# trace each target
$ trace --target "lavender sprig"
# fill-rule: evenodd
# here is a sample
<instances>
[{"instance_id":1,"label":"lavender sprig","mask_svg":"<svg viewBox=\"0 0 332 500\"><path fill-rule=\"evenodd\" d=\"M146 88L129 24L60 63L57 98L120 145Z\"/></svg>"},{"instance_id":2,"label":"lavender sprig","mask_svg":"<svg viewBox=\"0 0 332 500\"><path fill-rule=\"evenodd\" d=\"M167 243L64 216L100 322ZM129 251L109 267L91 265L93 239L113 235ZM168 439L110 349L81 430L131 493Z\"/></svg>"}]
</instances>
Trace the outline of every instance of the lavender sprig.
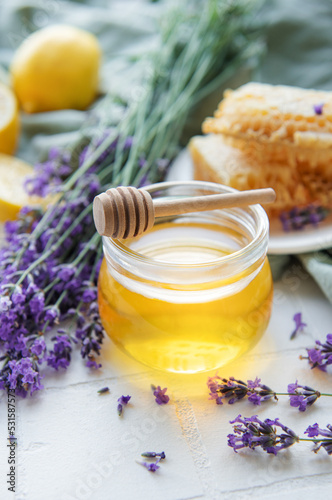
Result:
<instances>
[{"instance_id":1,"label":"lavender sprig","mask_svg":"<svg viewBox=\"0 0 332 500\"><path fill-rule=\"evenodd\" d=\"M316 367L325 372L326 372L327 368L332 362L332 334L327 334L325 343L322 343L318 340L315 341L316 346L313 348L306 348L308 356L300 356L300 359L307 359L312 369Z\"/></svg>"},{"instance_id":2,"label":"lavender sprig","mask_svg":"<svg viewBox=\"0 0 332 500\"><path fill-rule=\"evenodd\" d=\"M303 441L308 441L312 442L317 446L312 450L316 453L322 446L330 456L332 453L332 427L329 423L326 430L320 429L317 424L308 427L305 432L311 438L301 438L293 431L289 428L281 423L278 418L273 420L270 419L260 420L256 415L248 418L239 415L231 422L235 434L228 434L228 445L237 453L238 449L249 448L253 450L259 447L268 453L276 455L282 450L288 448L294 444ZM324 437L320 439L314 439L319 435ZM284 432L279 432L279 428Z\"/></svg>"},{"instance_id":3,"label":"lavender sprig","mask_svg":"<svg viewBox=\"0 0 332 500\"><path fill-rule=\"evenodd\" d=\"M290 406L298 408L301 413L305 411L316 402L319 397L324 396L332 397L332 394L322 393L308 386L299 385L297 381L288 385L288 389L287 393L274 391L264 384L261 384L261 379L257 378L253 381L249 380L246 383L233 377L226 379L216 375L213 377L209 377L207 383L210 390L210 395L209 399L215 400L217 405L222 405L223 401L227 400L229 404L233 404L247 397L249 401L255 405L259 405L263 402L273 399L278 400L278 396L289 396L290 400Z\"/></svg>"},{"instance_id":4,"label":"lavender sprig","mask_svg":"<svg viewBox=\"0 0 332 500\"><path fill-rule=\"evenodd\" d=\"M277 396L274 391L264 384L261 384L261 379L257 378L253 381L249 380L246 383L233 377L228 379L219 377L220 376L216 375L208 378L207 384L210 391L210 399L215 400L217 405L222 405L224 400L228 400L228 404L233 404L247 397L249 401L256 405L258 405L273 398L277 400Z\"/></svg>"},{"instance_id":5,"label":"lavender sprig","mask_svg":"<svg viewBox=\"0 0 332 500\"><path fill-rule=\"evenodd\" d=\"M233 448L235 452L240 449L247 447L253 449L260 447L265 451L272 454L277 455L278 451L292 446L294 443L299 441L299 437L290 429L282 424L278 419L273 420L269 419L262 421L256 416L254 416L247 418L239 415L232 421L229 422L236 425L232 426L235 434L228 434L228 445ZM283 433L278 434L277 427L281 428Z\"/></svg>"}]
</instances>

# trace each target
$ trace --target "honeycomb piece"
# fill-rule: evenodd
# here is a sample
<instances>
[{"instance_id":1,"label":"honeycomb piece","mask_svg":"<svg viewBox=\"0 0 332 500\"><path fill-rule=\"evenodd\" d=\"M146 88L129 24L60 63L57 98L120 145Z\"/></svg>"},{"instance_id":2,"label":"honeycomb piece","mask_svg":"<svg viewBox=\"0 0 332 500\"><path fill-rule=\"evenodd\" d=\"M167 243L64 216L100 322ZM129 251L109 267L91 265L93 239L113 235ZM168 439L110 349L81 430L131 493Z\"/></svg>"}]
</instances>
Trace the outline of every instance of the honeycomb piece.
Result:
<instances>
[{"instance_id":1,"label":"honeycomb piece","mask_svg":"<svg viewBox=\"0 0 332 500\"><path fill-rule=\"evenodd\" d=\"M319 148L317 143L317 148L311 148L288 144L282 141L274 143L263 142L259 140L251 139L247 140L234 137L223 134L224 141L235 148L242 150L247 155L259 162L265 162L269 163L278 162L285 164L289 168L293 167L297 168L298 163L305 161L311 168L322 167L322 168L332 162L332 148ZM309 137L305 137L301 136L302 144L309 142ZM312 135L316 138L315 134L307 133Z\"/></svg>"},{"instance_id":2,"label":"honeycomb piece","mask_svg":"<svg viewBox=\"0 0 332 500\"><path fill-rule=\"evenodd\" d=\"M249 83L234 91L229 90L225 92L224 97L215 113L214 118L208 118L203 122L203 133L220 133L243 140L255 140L263 144L280 144L316 150L321 142L325 142L325 149L332 149L332 92L301 89L296 87L278 86L256 83ZM309 132L314 135L310 138L304 134Z\"/></svg>"},{"instance_id":3,"label":"honeycomb piece","mask_svg":"<svg viewBox=\"0 0 332 500\"><path fill-rule=\"evenodd\" d=\"M302 181L310 193L310 196L314 199L322 206L328 208L332 208L332 161L329 165L325 165L323 169L320 167L313 169L305 162L303 162L298 165L298 170Z\"/></svg>"},{"instance_id":4,"label":"honeycomb piece","mask_svg":"<svg viewBox=\"0 0 332 500\"><path fill-rule=\"evenodd\" d=\"M295 205L301 206L318 201L302 180L300 174L296 168L289 168L282 163L276 162L258 162L241 150L228 145L222 135L213 135L192 137L189 147L194 166L194 179L221 183L240 190L255 189L267 187L272 187L276 192L276 200L273 205L266 205L265 209L269 215L279 214L281 211L290 209Z\"/></svg>"}]
</instances>

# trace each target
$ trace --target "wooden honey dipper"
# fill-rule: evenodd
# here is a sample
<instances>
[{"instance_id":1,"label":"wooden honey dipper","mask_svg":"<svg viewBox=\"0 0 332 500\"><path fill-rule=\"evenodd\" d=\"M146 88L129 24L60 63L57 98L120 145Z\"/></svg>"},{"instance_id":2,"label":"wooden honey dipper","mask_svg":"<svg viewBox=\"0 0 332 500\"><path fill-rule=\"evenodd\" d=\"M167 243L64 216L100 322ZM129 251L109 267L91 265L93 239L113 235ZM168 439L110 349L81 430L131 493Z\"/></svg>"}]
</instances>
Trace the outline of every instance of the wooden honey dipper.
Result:
<instances>
[{"instance_id":1,"label":"wooden honey dipper","mask_svg":"<svg viewBox=\"0 0 332 500\"><path fill-rule=\"evenodd\" d=\"M153 199L148 191L131 187L120 187L109 189L109 190L95 197L93 204L93 213L96 229L100 235L124 239L138 236L152 227L156 217L169 216L225 208L243 206L260 203L270 203L274 201L276 196L275 191L271 188L260 189L230 193L210 195L176 199Z\"/></svg>"}]
</instances>

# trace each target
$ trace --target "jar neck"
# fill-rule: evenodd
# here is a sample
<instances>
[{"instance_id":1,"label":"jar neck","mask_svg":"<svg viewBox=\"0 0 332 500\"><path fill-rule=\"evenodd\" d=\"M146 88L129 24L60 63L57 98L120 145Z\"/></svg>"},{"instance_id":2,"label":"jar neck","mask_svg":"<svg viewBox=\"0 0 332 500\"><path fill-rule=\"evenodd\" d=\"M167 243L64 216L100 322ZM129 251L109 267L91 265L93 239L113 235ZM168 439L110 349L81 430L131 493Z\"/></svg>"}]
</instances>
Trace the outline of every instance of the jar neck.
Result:
<instances>
[{"instance_id":1,"label":"jar neck","mask_svg":"<svg viewBox=\"0 0 332 500\"><path fill-rule=\"evenodd\" d=\"M243 288L258 274L265 260L268 243L268 219L264 211L259 205L249 207L214 211L177 217L172 220L180 228L190 223L204 225L227 230L228 245L233 245L234 251L213 260L192 263L162 261L139 252L139 244L133 240L124 241L103 237L104 252L108 268L114 279L130 289L139 287L141 292L150 295L161 289L167 296L167 290L171 293L186 294L190 293L192 297L196 294L212 295L217 290L227 295ZM184 182L160 183L147 188L153 197L183 196L234 191L218 184L193 181ZM175 242L166 236L164 244L171 246ZM158 224L154 229L158 236Z\"/></svg>"}]
</instances>

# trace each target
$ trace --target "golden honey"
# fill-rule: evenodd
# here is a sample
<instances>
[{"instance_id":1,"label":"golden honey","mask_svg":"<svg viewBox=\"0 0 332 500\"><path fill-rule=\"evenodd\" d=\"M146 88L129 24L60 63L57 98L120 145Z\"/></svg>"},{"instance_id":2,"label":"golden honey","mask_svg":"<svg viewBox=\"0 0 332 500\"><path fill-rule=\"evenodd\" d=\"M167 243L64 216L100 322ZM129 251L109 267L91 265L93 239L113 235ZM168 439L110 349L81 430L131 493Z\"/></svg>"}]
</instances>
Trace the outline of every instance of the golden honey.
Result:
<instances>
[{"instance_id":1,"label":"golden honey","mask_svg":"<svg viewBox=\"0 0 332 500\"><path fill-rule=\"evenodd\" d=\"M266 260L256 277L242 290L229 296L207 300L202 290L200 302L196 296L194 301L174 302L169 295L165 300L147 297L140 291L140 287L135 291L130 290L113 278L107 269L105 259L101 268L99 282L99 307L104 328L116 344L137 360L151 367L176 372L196 372L214 369L238 357L256 344L265 330L270 317L272 300L272 282L269 264ZM207 250L194 246L190 239L187 244L192 247L190 253L185 247L174 249L171 245L163 250L162 258L174 259L178 262L194 256L196 248L200 263ZM160 255L162 248L149 247L144 249L148 253ZM216 249L211 248L211 253L216 253ZM194 284L191 291L196 291Z\"/></svg>"},{"instance_id":2,"label":"golden honey","mask_svg":"<svg viewBox=\"0 0 332 500\"><path fill-rule=\"evenodd\" d=\"M123 350L135 359L151 367L174 372L191 373L215 369L243 354L256 344L266 329L271 314L272 298L272 280L269 264L266 257L267 233L257 239L257 224L264 211L259 206L260 211L254 225L249 217L246 221L246 210L238 209L231 211L215 211L204 214L178 217L173 220L156 224L151 232L131 241L120 241L104 238L104 258L99 277L99 310L104 328L114 342Z\"/></svg>"}]
</instances>

